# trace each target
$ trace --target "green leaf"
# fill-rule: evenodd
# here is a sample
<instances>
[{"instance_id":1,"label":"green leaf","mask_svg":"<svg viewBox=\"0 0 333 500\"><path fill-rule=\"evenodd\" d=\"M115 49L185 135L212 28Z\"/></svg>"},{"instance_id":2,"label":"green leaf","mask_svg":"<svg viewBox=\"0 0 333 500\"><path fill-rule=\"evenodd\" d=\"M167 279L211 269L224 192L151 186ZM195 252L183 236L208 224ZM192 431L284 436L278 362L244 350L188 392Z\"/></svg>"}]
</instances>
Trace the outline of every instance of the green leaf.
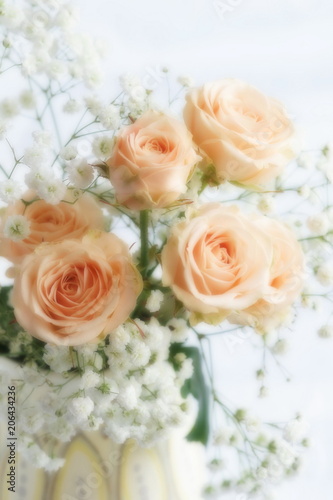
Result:
<instances>
[{"instance_id":1,"label":"green leaf","mask_svg":"<svg viewBox=\"0 0 333 500\"><path fill-rule=\"evenodd\" d=\"M177 353L184 353L187 357L192 359L194 371L192 377L186 381L182 389L182 395L185 397L191 394L198 400L198 412L196 420L193 427L187 437L188 441L195 441L200 442L206 445L208 441L210 428L209 423L209 407L210 403L209 392L205 379L202 366L202 361L199 349L196 347L189 347L176 343L170 346L171 361Z\"/></svg>"}]
</instances>

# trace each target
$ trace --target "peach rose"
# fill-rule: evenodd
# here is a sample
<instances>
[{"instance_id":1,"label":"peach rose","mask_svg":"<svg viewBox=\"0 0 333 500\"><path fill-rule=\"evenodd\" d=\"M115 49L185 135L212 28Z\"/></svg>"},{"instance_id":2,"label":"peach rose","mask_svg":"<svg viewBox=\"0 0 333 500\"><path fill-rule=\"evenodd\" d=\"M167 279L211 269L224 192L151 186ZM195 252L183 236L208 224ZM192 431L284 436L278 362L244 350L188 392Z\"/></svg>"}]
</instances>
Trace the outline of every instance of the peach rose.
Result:
<instances>
[{"instance_id":1,"label":"peach rose","mask_svg":"<svg viewBox=\"0 0 333 500\"><path fill-rule=\"evenodd\" d=\"M181 194L185 193L187 188L186 183L195 165L200 159L196 154L194 150L191 136L184 124L173 118L157 112L148 111L134 123L123 130L118 137L112 157L108 161L110 179L115 189L118 202L133 210L140 210L167 206L179 198Z\"/></svg>"},{"instance_id":2,"label":"peach rose","mask_svg":"<svg viewBox=\"0 0 333 500\"><path fill-rule=\"evenodd\" d=\"M193 140L208 157L214 166L217 182L230 181L235 181L244 185L260 185L265 184L279 175L287 163L296 156L295 133L294 127L287 115L281 103L274 99L266 96L253 87L236 79L226 79L207 84L202 87L189 92L184 112L184 118L188 128L193 135Z\"/></svg>"},{"instance_id":3,"label":"peach rose","mask_svg":"<svg viewBox=\"0 0 333 500\"><path fill-rule=\"evenodd\" d=\"M41 242L53 242L60 241L69 237L73 239L82 237L89 229L103 229L103 213L93 198L89 194L84 194L74 203L67 203L63 201L56 205L52 205L43 200L39 199L27 206L20 200L6 209L0 220L0 255L15 263L19 263L24 256L32 252ZM3 229L8 216L24 214L31 223L30 228L31 231L29 237L21 241L11 241L3 236ZM27 203L37 197L35 193L30 190L22 197ZM70 201L70 191L67 194L68 201Z\"/></svg>"},{"instance_id":4,"label":"peach rose","mask_svg":"<svg viewBox=\"0 0 333 500\"><path fill-rule=\"evenodd\" d=\"M45 342L60 345L72 346L90 342L98 342L127 319L135 307L137 298L142 289L141 276L133 264L127 247L119 238L112 234L92 231L79 240L65 240L61 242L41 244L33 253L25 257L21 264L14 282L12 301L16 318L19 324L33 336Z\"/></svg>"},{"instance_id":5,"label":"peach rose","mask_svg":"<svg viewBox=\"0 0 333 500\"><path fill-rule=\"evenodd\" d=\"M282 323L288 316L290 312L290 306L300 295L304 285L304 279L305 261L303 252L301 246L290 229L278 221L262 217L258 221L259 225L271 239L273 247L273 261L270 270L270 278L269 287L265 295L253 305L237 314L233 315L227 319L233 323L250 325L257 329L260 333L265 333Z\"/></svg>"},{"instance_id":6,"label":"peach rose","mask_svg":"<svg viewBox=\"0 0 333 500\"><path fill-rule=\"evenodd\" d=\"M256 222L258 217L245 215L236 207L226 207L217 203L211 203L202 206L192 219L181 222L172 229L172 234L162 252L163 285L171 287L176 296L188 310L193 312L192 318L193 322L201 320L212 323L218 323L233 311L244 309L254 304L267 292L272 258L272 246L265 234Z\"/></svg>"}]
</instances>

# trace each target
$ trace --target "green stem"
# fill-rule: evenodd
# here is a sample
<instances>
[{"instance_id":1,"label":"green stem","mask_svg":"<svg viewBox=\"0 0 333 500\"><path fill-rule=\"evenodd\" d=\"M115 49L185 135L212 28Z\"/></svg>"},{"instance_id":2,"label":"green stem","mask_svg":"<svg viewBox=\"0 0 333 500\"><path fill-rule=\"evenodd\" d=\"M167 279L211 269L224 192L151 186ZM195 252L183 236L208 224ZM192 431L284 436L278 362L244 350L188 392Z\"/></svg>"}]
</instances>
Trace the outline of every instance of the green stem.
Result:
<instances>
[{"instance_id":1,"label":"green stem","mask_svg":"<svg viewBox=\"0 0 333 500\"><path fill-rule=\"evenodd\" d=\"M149 261L148 248L149 248L148 235L149 214L149 210L144 210L140 212L140 231L141 247L140 262L141 272L144 279L147 273L147 269Z\"/></svg>"}]
</instances>

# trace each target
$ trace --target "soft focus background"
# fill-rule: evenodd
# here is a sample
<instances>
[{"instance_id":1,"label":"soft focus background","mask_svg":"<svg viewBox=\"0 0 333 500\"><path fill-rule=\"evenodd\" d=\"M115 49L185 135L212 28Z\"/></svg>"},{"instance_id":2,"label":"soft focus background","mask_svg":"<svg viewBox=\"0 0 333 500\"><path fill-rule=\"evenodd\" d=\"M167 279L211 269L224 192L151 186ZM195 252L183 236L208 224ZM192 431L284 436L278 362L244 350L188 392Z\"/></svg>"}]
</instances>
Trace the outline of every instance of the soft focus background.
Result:
<instances>
[{"instance_id":1,"label":"soft focus background","mask_svg":"<svg viewBox=\"0 0 333 500\"><path fill-rule=\"evenodd\" d=\"M119 73L137 73L152 82L156 79L158 85L164 77L161 68L167 66L172 76L187 75L192 76L197 84L224 77L237 77L245 80L284 102L303 134L305 150L317 149L333 138L333 3L328 1L304 0L168 0L85 0L80 3L84 23L87 31L105 36L110 43L110 52L107 81L115 85ZM311 448L305 456L305 462L301 474L280 487L273 487L277 500L311 499L331 500L333 489L331 466L333 462L333 362L333 341L319 339L316 333L319 315L326 321L332 307L326 310L311 314L300 308L297 329L290 332L291 349L281 360L290 372L292 382L288 384L273 360L269 361L269 396L265 399L257 399L258 385L253 373L260 367L260 354L253 347L251 338L231 345L225 338L214 339L216 375L224 395L239 405L248 406L259 414L278 421L290 418L300 408L310 424ZM225 500L246 500L243 496L225 494Z\"/></svg>"},{"instance_id":2,"label":"soft focus background","mask_svg":"<svg viewBox=\"0 0 333 500\"><path fill-rule=\"evenodd\" d=\"M83 29L90 33L104 37L109 43L106 85L102 92L107 96L115 96L118 88L117 80L120 73L136 73L157 86L166 77L161 68L169 67L171 78L180 75L190 75L197 84L225 77L236 77L245 80L284 102L302 132L305 150L317 149L333 139L333 4L327 0L222 0L81 0L78 4L81 12ZM311 450L306 454L302 474L279 487L273 487L277 499L331 500L333 488L332 466L333 460L333 362L333 340L319 340L316 330L328 317L332 307L313 313L300 309L297 325L290 333L291 350L281 359L292 380L288 384L273 360L269 360L269 396L258 400L258 384L254 375L260 364L261 353L253 347L253 338L241 339L236 343L230 343L226 337L214 339L215 374L224 396L236 404L249 407L258 414L271 420L284 420L292 418L299 409L310 423ZM225 494L225 500L247 500L244 496Z\"/></svg>"}]
</instances>

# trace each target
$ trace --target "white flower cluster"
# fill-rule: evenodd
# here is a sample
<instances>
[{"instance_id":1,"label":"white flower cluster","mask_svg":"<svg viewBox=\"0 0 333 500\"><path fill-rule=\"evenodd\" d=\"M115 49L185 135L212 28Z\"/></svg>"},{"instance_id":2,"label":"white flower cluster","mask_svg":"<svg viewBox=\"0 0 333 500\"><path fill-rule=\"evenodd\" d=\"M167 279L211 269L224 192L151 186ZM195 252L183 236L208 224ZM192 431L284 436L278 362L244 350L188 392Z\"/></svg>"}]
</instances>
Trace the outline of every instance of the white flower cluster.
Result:
<instances>
[{"instance_id":1,"label":"white flower cluster","mask_svg":"<svg viewBox=\"0 0 333 500\"><path fill-rule=\"evenodd\" d=\"M33 133L34 142L32 147L26 149L23 159L24 163L30 168L30 172L26 174L25 179L26 185L37 193L39 197L43 199L50 204L57 204L64 198L67 188L60 178L57 174L56 170L51 168L50 146L52 143L52 135L45 131L44 132L37 131Z\"/></svg>"},{"instance_id":2,"label":"white flower cluster","mask_svg":"<svg viewBox=\"0 0 333 500\"><path fill-rule=\"evenodd\" d=\"M132 119L136 119L142 115L146 111L151 108L151 102L150 97L151 91L148 89L146 87L139 77L131 74L125 74L120 77L120 83L125 94L125 107L124 111L125 115L129 115Z\"/></svg>"},{"instance_id":3,"label":"white flower cluster","mask_svg":"<svg viewBox=\"0 0 333 500\"><path fill-rule=\"evenodd\" d=\"M178 370L168 361L170 342L180 340L179 331L183 332L181 338L185 338L183 321L172 319L172 327L162 326L153 318L146 324L140 320L129 322L117 328L110 336L110 342L105 342L102 346L94 345L85 345L74 348L50 345L45 345L43 360L49 366L50 371L27 364L23 366L18 400L23 402L18 411L18 426L22 451L27 457L33 458L38 465L48 470L53 470L62 465L61 459L50 457L47 449L36 444L34 435L43 434L50 439L68 442L78 431L99 430L120 444L131 438L137 440L142 446L147 446L164 437L174 428L182 426L188 418L188 403L181 395L180 390L185 380L192 375L192 362L183 355L177 361Z\"/></svg>"},{"instance_id":4,"label":"white flower cluster","mask_svg":"<svg viewBox=\"0 0 333 500\"><path fill-rule=\"evenodd\" d=\"M205 493L206 498L221 498L227 490L235 488L244 495L256 492L266 495L270 495L271 487L281 481L284 477L296 472L301 465L301 455L300 450L309 445L306 436L308 426L304 419L299 415L294 419L286 423L285 427L276 425L275 430L264 425L257 416L244 409L238 409L231 418L217 429L213 438L213 445L216 451L208 466L211 472L211 483L207 487ZM237 450L245 449L250 440L256 451L257 464L249 462L250 467L245 467L242 474L236 469L235 473L236 479L232 478L233 461L232 454ZM228 463L228 468L224 465Z\"/></svg>"},{"instance_id":5,"label":"white flower cluster","mask_svg":"<svg viewBox=\"0 0 333 500\"><path fill-rule=\"evenodd\" d=\"M45 75L50 79L62 82L66 81L70 78L79 78L88 88L94 88L102 82L101 59L105 51L104 44L99 40L95 40L78 29L78 11L71 2L63 0L19 0L14 3L10 0L2 0L0 4L0 22L8 31L3 42L7 50L18 64L20 64L24 75L28 77L39 75ZM16 61L18 53L21 57Z\"/></svg>"}]
</instances>

